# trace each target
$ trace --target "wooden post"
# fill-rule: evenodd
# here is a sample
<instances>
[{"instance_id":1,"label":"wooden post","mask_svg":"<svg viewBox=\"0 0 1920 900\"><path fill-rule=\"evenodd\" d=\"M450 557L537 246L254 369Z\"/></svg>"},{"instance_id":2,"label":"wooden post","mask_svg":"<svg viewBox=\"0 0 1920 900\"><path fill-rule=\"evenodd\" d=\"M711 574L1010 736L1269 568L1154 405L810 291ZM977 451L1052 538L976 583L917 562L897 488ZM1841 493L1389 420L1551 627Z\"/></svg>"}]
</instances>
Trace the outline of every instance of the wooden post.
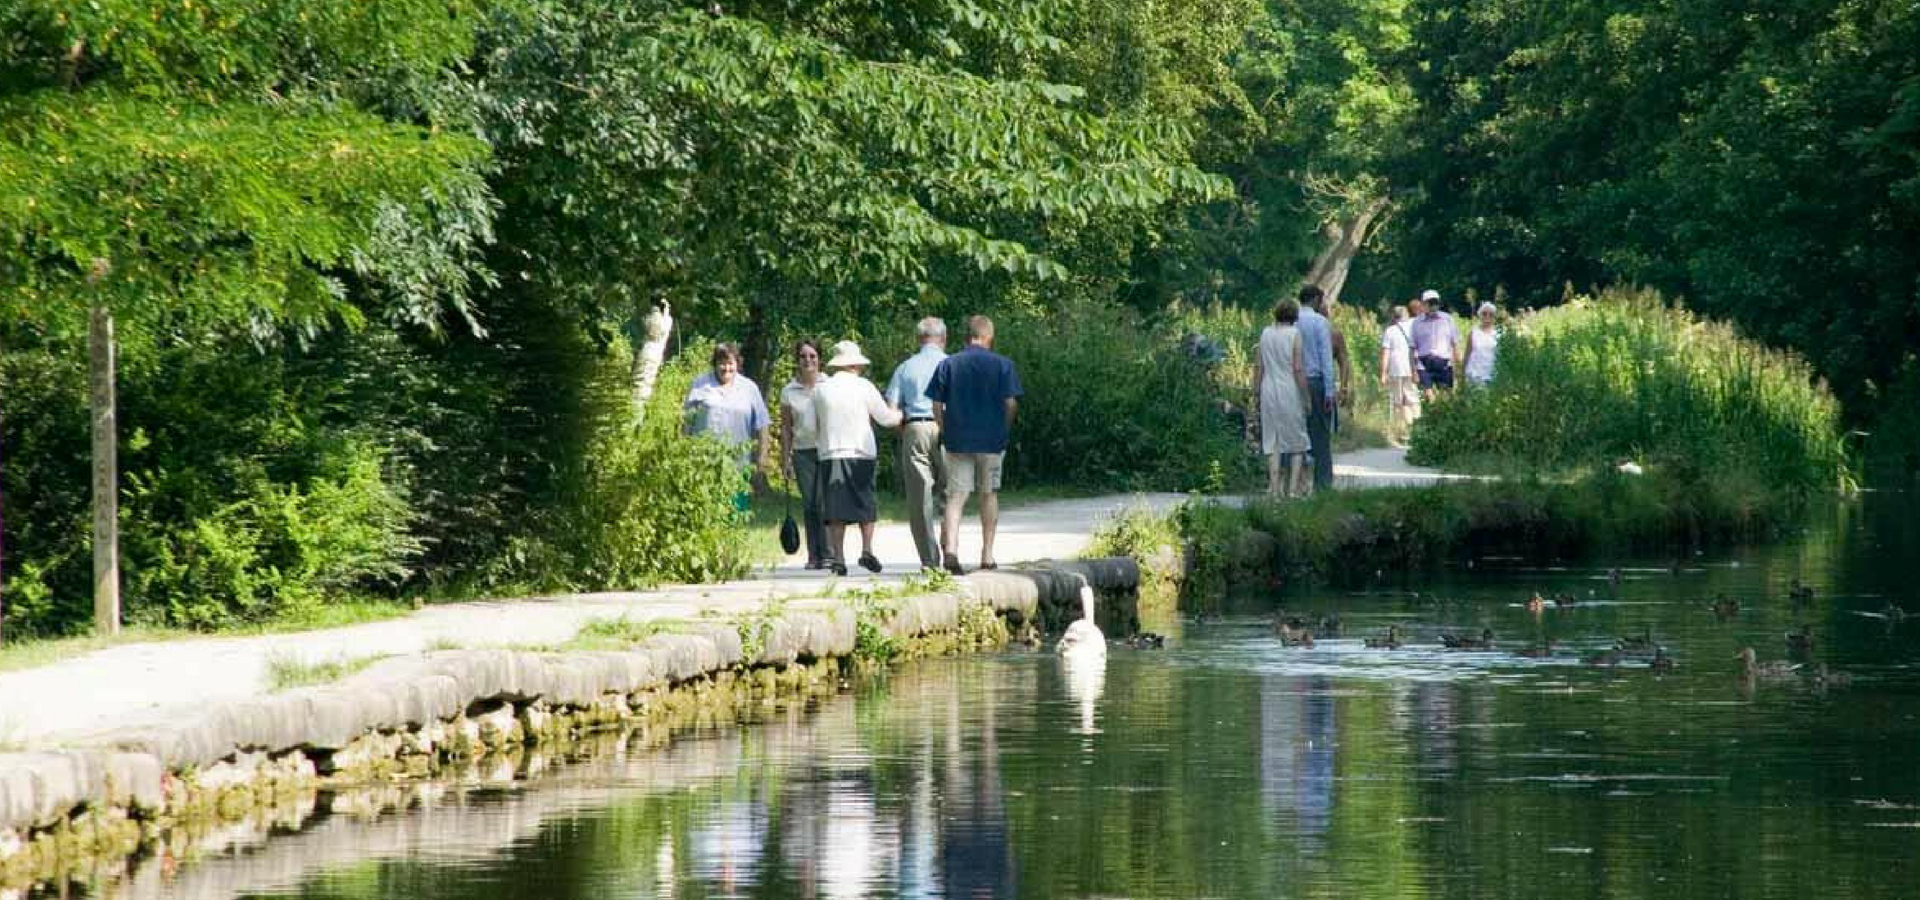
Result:
<instances>
[{"instance_id":1,"label":"wooden post","mask_svg":"<svg viewBox=\"0 0 1920 900\"><path fill-rule=\"evenodd\" d=\"M92 423L92 475L94 594L94 633L105 635L118 633L121 616L118 549L117 458L115 382L115 347L112 315L104 305L96 305L91 309L89 337L90 373L90 400Z\"/></svg>"}]
</instances>

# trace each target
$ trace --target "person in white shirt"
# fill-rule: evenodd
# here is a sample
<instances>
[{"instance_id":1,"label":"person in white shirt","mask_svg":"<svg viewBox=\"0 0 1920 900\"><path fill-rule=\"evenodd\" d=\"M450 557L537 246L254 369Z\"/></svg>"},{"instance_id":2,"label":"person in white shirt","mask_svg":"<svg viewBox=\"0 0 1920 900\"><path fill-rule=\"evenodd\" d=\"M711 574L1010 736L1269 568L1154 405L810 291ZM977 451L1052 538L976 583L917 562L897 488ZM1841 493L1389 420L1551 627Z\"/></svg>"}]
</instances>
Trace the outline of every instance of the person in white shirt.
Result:
<instances>
[{"instance_id":1,"label":"person in white shirt","mask_svg":"<svg viewBox=\"0 0 1920 900\"><path fill-rule=\"evenodd\" d=\"M837 342L826 365L831 375L815 387L813 393L822 513L828 529L828 566L836 576L847 574L844 543L847 524L858 524L864 549L858 563L872 573L883 569L872 549L877 507L875 492L877 445L871 425L890 427L900 424L902 412L889 406L877 388L863 376L870 363L855 341Z\"/></svg>"},{"instance_id":2,"label":"person in white shirt","mask_svg":"<svg viewBox=\"0 0 1920 900\"><path fill-rule=\"evenodd\" d=\"M1421 414L1419 389L1415 378L1416 364L1413 351L1410 316L1407 306L1395 306L1392 311L1393 319L1383 332L1381 341L1380 384L1387 389L1390 411L1387 429L1387 439L1390 446L1403 449L1409 439L1412 425Z\"/></svg>"},{"instance_id":3,"label":"person in white shirt","mask_svg":"<svg viewBox=\"0 0 1920 900\"><path fill-rule=\"evenodd\" d=\"M1468 334L1468 347L1464 371L1465 376L1470 385L1483 386L1489 384L1494 376L1499 336L1496 326L1497 309L1491 302L1483 302L1477 309L1477 321Z\"/></svg>"},{"instance_id":4,"label":"person in white shirt","mask_svg":"<svg viewBox=\"0 0 1920 900\"><path fill-rule=\"evenodd\" d=\"M785 478L796 486L801 495L807 556L806 569L816 570L825 568L826 529L821 515L817 427L813 399L813 391L823 379L820 354L817 345L809 340L801 340L795 347L795 377L781 390L780 397Z\"/></svg>"}]
</instances>

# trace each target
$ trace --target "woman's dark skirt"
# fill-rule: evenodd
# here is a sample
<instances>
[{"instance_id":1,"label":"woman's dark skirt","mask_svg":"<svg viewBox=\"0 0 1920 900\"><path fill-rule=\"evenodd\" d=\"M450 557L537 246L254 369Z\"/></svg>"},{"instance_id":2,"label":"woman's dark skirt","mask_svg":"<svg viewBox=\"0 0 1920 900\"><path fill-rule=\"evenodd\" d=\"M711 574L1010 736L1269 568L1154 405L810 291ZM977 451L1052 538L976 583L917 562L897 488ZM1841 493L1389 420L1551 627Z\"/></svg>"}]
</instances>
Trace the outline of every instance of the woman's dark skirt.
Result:
<instances>
[{"instance_id":1,"label":"woman's dark skirt","mask_svg":"<svg viewBox=\"0 0 1920 900\"><path fill-rule=\"evenodd\" d=\"M822 517L826 522L855 523L874 522L877 518L877 505L875 495L876 459L842 459L820 460Z\"/></svg>"}]
</instances>

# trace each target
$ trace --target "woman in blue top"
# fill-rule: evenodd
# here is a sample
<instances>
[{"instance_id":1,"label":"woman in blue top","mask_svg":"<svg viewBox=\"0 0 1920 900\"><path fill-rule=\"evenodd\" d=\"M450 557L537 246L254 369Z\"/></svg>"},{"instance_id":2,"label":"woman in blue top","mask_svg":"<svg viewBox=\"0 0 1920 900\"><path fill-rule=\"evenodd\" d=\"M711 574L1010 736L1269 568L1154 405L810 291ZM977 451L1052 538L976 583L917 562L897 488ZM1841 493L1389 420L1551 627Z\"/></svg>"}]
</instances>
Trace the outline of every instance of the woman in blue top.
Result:
<instances>
[{"instance_id":1,"label":"woman in blue top","mask_svg":"<svg viewBox=\"0 0 1920 900\"><path fill-rule=\"evenodd\" d=\"M709 434L739 448L738 463L750 474L755 467L764 467L768 453L770 416L761 391L755 383L741 372L741 358L735 345L724 343L715 347L711 359L713 371L695 378L684 404L687 414L687 431L691 434ZM735 498L735 507L745 511L751 492L744 491Z\"/></svg>"}]
</instances>

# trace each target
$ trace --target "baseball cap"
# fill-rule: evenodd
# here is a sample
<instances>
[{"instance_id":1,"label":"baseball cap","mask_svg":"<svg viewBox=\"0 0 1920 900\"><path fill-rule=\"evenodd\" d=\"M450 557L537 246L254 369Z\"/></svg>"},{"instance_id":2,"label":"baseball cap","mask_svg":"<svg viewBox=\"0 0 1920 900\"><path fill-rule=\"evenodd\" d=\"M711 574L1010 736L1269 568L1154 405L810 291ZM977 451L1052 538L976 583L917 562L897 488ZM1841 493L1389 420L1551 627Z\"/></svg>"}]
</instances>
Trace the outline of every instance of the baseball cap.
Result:
<instances>
[{"instance_id":1,"label":"baseball cap","mask_svg":"<svg viewBox=\"0 0 1920 900\"><path fill-rule=\"evenodd\" d=\"M1435 300L1439 300L1440 296L1439 291L1432 289L1427 289L1422 292L1421 297L1422 301Z\"/></svg>"}]
</instances>

